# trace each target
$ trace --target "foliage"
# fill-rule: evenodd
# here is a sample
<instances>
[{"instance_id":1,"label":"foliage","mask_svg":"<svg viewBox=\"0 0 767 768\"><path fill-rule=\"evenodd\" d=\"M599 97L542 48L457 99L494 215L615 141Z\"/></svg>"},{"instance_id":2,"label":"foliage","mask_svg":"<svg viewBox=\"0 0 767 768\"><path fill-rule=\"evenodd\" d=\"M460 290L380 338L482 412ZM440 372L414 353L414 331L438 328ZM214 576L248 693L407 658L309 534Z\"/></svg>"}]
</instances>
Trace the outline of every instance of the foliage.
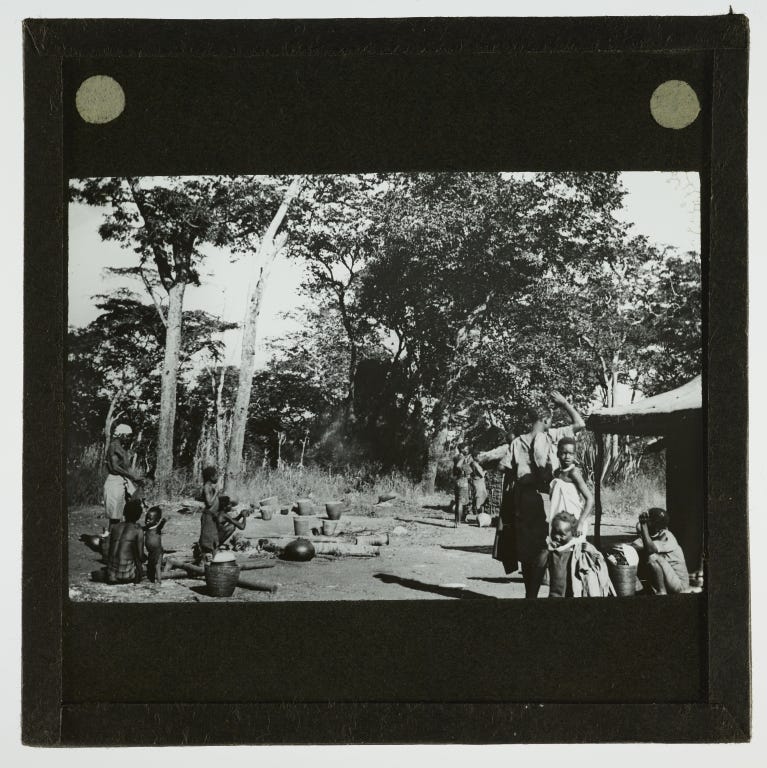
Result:
<instances>
[{"instance_id":1,"label":"foliage","mask_svg":"<svg viewBox=\"0 0 767 768\"><path fill-rule=\"evenodd\" d=\"M97 304L100 314L84 328L70 329L68 336L67 383L69 434L73 447L85 445L102 438L110 403L114 406L112 417L130 422L137 436L143 460L149 461L149 448L156 439L156 425L159 409L159 381L165 328L154 306L142 303L136 295L126 289L113 295L101 297ZM183 371L190 370L200 355L217 359L223 351L220 333L234 326L202 311L196 310L185 313L186 334L183 342L180 364Z\"/></svg>"}]
</instances>

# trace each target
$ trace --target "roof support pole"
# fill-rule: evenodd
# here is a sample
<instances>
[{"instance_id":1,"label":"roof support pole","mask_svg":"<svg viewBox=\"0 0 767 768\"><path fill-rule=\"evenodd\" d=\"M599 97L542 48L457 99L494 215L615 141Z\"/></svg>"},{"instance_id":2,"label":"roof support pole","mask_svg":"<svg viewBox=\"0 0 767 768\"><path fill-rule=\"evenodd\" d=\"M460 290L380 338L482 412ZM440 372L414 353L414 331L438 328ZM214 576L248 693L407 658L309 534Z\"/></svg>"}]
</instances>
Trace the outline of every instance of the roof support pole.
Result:
<instances>
[{"instance_id":1,"label":"roof support pole","mask_svg":"<svg viewBox=\"0 0 767 768\"><path fill-rule=\"evenodd\" d=\"M595 432L596 444L596 457L594 469L595 491L595 507L594 532L595 544L597 548L601 548L601 534L602 502L601 485L602 481L604 462L604 440L601 432Z\"/></svg>"}]
</instances>

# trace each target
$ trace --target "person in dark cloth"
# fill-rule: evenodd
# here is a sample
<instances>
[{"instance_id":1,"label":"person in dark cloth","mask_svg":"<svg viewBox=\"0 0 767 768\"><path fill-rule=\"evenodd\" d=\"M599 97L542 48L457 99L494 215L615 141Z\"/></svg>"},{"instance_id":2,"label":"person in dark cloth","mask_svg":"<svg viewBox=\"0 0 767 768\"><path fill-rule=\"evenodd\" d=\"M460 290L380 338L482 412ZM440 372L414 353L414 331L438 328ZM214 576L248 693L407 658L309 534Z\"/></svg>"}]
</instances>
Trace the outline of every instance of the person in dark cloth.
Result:
<instances>
[{"instance_id":1,"label":"person in dark cloth","mask_svg":"<svg viewBox=\"0 0 767 768\"><path fill-rule=\"evenodd\" d=\"M160 506L153 506L146 512L144 528L144 543L146 551L147 567L147 576L151 582L161 585L162 579L163 556L162 531L167 519L161 517L162 513Z\"/></svg>"},{"instance_id":2,"label":"person in dark cloth","mask_svg":"<svg viewBox=\"0 0 767 768\"><path fill-rule=\"evenodd\" d=\"M558 469L557 444L564 437L571 437L585 426L583 419L559 392L553 391L550 398L567 412L572 424L557 428L551 426L553 415L551 408L543 407L531 412L531 430L512 440L505 461L508 467L504 483L504 500L493 550L493 557L502 562L506 573L512 573L520 562L525 586L525 597L536 598L545 574L548 556L546 541L549 531L546 509L549 489L554 470Z\"/></svg>"},{"instance_id":3,"label":"person in dark cloth","mask_svg":"<svg viewBox=\"0 0 767 768\"><path fill-rule=\"evenodd\" d=\"M139 583L142 578L142 563L144 547L144 541L143 532L138 522L143 512L143 505L139 499L130 499L125 505L123 513L125 520L114 525L110 538L109 554L107 560L107 582L113 584Z\"/></svg>"},{"instance_id":4,"label":"person in dark cloth","mask_svg":"<svg viewBox=\"0 0 767 768\"><path fill-rule=\"evenodd\" d=\"M227 541L236 529L243 530L246 524L246 516L244 512L232 517L228 513L238 502L225 495L219 494L217 486L218 477L216 467L208 466L203 469L203 487L199 499L203 501L205 506L202 513L200 538L195 548L195 560L210 559L217 549Z\"/></svg>"}]
</instances>

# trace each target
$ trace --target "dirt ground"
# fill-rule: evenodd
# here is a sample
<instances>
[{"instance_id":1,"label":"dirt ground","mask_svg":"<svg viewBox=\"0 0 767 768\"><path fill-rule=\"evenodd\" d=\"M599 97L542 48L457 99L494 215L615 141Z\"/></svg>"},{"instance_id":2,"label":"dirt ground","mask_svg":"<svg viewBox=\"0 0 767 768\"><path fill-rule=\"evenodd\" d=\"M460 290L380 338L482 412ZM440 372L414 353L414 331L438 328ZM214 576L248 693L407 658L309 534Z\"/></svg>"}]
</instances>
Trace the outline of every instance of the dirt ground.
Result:
<instances>
[{"instance_id":1,"label":"dirt ground","mask_svg":"<svg viewBox=\"0 0 767 768\"><path fill-rule=\"evenodd\" d=\"M318 555L308 563L289 562L257 549L258 538L293 534L293 515L277 515L268 522L251 515L241 535L251 540L253 548L237 553L238 561L267 566L247 573L247 577L279 585L275 594L238 587L231 598L214 598L207 595L203 578L165 580L160 587L145 580L137 585L108 585L97 580L103 567L101 556L80 540L81 535L101 532L104 522L101 506L79 507L69 510L69 597L77 601L118 602L284 601L524 598L521 574L505 575L501 564L490 557L496 529L464 524L455 530L451 516L436 504L418 508L394 502L390 507L378 507L374 517L344 511L338 533L353 540L354 535L390 532L401 527L406 532L390 536L390 545L382 546L378 557L334 557ZM200 529L200 511L181 515L178 504L170 505L163 511L168 520L163 533L163 548L176 551L170 556L188 560ZM602 520L602 542L631 539L633 532L632 520ZM548 587L542 587L540 597L548 595ZM450 501L446 495L443 501L445 508Z\"/></svg>"}]
</instances>

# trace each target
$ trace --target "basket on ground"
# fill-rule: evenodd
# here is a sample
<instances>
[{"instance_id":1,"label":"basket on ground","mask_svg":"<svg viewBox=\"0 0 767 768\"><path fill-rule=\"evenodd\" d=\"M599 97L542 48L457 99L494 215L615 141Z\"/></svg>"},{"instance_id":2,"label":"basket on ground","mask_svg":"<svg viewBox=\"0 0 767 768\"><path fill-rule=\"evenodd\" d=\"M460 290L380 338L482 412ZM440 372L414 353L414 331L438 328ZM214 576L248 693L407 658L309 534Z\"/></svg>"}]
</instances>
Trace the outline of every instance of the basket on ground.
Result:
<instances>
[{"instance_id":1,"label":"basket on ground","mask_svg":"<svg viewBox=\"0 0 767 768\"><path fill-rule=\"evenodd\" d=\"M617 596L622 597L634 596L636 593L636 588L637 570L636 566L628 565L614 564L608 561L608 571Z\"/></svg>"},{"instance_id":2,"label":"basket on ground","mask_svg":"<svg viewBox=\"0 0 767 768\"><path fill-rule=\"evenodd\" d=\"M205 565L205 578L209 594L214 597L230 597L234 592L240 573L240 568L236 561L234 559L225 561L214 561Z\"/></svg>"}]
</instances>

